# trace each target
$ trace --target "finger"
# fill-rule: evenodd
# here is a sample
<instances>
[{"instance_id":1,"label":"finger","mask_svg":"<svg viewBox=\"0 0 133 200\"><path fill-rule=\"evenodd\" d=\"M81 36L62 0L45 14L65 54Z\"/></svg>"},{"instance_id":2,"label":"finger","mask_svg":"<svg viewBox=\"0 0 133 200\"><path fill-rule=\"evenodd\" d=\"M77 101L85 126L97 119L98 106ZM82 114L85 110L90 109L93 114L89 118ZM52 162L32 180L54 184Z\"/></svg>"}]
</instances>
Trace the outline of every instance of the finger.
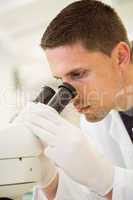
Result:
<instances>
[{"instance_id":1,"label":"finger","mask_svg":"<svg viewBox=\"0 0 133 200\"><path fill-rule=\"evenodd\" d=\"M35 136L39 138L42 142L47 144L51 146L52 145L53 146L55 144L56 136L55 136L49 132L39 127L34 125L27 122L27 123L24 124L32 131L32 132Z\"/></svg>"},{"instance_id":2,"label":"finger","mask_svg":"<svg viewBox=\"0 0 133 200\"><path fill-rule=\"evenodd\" d=\"M25 121L30 121L32 124L53 134L54 135L58 135L56 134L60 131L59 126L61 124L57 124L57 125L52 122L52 121L45 119L45 118L32 113Z\"/></svg>"}]
</instances>

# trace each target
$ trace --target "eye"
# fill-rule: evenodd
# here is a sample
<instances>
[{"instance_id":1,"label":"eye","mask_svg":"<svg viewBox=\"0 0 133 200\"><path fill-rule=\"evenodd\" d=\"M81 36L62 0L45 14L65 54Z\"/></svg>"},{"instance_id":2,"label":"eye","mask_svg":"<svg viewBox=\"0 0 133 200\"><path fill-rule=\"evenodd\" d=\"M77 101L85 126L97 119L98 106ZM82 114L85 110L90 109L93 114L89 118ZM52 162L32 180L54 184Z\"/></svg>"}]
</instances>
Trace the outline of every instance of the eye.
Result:
<instances>
[{"instance_id":1,"label":"eye","mask_svg":"<svg viewBox=\"0 0 133 200\"><path fill-rule=\"evenodd\" d=\"M70 76L70 77L72 80L76 80L81 79L87 77L88 73L88 70L83 71L73 72Z\"/></svg>"}]
</instances>

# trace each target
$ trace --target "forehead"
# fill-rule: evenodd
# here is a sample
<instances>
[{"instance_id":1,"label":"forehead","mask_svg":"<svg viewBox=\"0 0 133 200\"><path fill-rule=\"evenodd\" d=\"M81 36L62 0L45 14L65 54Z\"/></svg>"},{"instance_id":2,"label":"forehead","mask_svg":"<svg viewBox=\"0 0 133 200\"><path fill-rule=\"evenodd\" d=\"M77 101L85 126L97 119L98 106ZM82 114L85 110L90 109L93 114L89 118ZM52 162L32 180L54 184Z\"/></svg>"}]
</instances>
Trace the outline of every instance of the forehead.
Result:
<instances>
[{"instance_id":1,"label":"forehead","mask_svg":"<svg viewBox=\"0 0 133 200\"><path fill-rule=\"evenodd\" d=\"M73 70L75 70L79 68L94 67L98 65L96 64L100 64L102 57L104 57L104 55L102 53L98 52L93 52L89 51L83 47L80 43L75 43L77 44L70 45L66 45L50 49L48 49L45 51L46 55L47 58L53 74L61 77Z\"/></svg>"}]
</instances>

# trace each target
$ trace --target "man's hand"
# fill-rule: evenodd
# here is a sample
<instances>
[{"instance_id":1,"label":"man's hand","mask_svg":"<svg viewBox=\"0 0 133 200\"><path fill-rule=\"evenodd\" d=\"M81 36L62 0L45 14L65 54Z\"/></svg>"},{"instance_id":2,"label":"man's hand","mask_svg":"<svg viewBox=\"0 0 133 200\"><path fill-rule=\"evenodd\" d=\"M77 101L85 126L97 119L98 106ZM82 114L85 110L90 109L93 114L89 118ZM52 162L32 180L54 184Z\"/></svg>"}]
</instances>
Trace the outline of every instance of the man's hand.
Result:
<instances>
[{"instance_id":1,"label":"man's hand","mask_svg":"<svg viewBox=\"0 0 133 200\"><path fill-rule=\"evenodd\" d=\"M47 144L45 152L47 156L51 159L68 174L71 178L80 183L87 186L92 190L103 196L104 196L110 192L113 184L114 168L111 162L105 159L104 155L100 154L97 150L88 136L81 132L81 130L62 118L54 109L48 106L39 103L35 104L31 103L33 104L29 105L30 115L26 117L26 124L32 131L35 135L41 139L42 143Z\"/></svg>"}]
</instances>

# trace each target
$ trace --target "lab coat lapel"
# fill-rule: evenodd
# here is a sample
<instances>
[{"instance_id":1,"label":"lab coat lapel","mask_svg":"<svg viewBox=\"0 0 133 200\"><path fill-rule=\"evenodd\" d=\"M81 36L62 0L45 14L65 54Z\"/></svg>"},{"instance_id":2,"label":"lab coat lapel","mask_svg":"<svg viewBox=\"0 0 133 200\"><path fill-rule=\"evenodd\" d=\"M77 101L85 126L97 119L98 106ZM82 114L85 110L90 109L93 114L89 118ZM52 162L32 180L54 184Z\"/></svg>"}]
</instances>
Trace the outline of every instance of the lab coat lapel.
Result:
<instances>
[{"instance_id":1,"label":"lab coat lapel","mask_svg":"<svg viewBox=\"0 0 133 200\"><path fill-rule=\"evenodd\" d=\"M124 163L125 161L125 166L128 168L133 168L133 145L130 139L126 129L125 128L125 127L120 117L118 112L114 111L111 112L112 118L109 134L110 132L111 137L117 142L120 147L121 152L123 157Z\"/></svg>"}]
</instances>

